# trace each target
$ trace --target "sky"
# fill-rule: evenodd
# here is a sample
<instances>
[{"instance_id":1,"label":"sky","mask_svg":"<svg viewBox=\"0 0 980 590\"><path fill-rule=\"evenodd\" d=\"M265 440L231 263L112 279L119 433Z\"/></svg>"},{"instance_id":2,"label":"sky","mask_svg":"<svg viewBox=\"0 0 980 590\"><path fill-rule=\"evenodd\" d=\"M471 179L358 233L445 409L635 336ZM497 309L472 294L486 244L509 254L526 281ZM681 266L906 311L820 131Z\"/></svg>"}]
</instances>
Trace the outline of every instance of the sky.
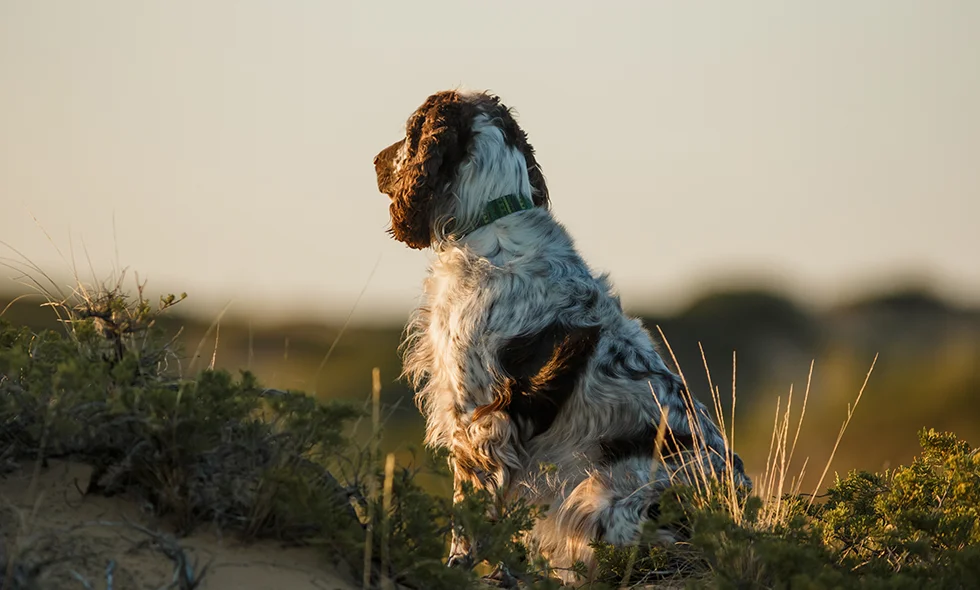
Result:
<instances>
[{"instance_id":1,"label":"sky","mask_svg":"<svg viewBox=\"0 0 980 590\"><path fill-rule=\"evenodd\" d=\"M0 1L0 254L8 265L22 255L67 284L73 265L83 277L104 277L121 266L149 281L149 289L187 291L199 309L233 308L267 316L352 313L358 320L402 317L416 303L430 254L410 250L387 237L387 200L376 189L372 159L376 152L401 137L407 116L432 92L455 87L491 90L516 110L548 179L555 216L568 227L585 257L596 270L609 271L627 306L670 311L712 286L768 284L815 305L830 304L902 281L918 281L961 303L980 301L980 1L747 2L419 1L105 1Z\"/></svg>"}]
</instances>

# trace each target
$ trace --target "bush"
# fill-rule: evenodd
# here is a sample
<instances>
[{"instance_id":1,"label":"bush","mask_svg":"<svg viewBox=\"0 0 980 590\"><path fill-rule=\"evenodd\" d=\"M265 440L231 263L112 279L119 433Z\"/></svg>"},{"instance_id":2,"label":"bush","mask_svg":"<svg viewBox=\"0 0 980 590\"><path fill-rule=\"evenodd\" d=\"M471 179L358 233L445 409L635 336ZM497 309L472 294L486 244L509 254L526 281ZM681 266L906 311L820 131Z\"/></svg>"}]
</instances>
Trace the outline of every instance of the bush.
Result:
<instances>
[{"instance_id":1,"label":"bush","mask_svg":"<svg viewBox=\"0 0 980 590\"><path fill-rule=\"evenodd\" d=\"M598 544L598 582L623 581L627 562L633 560L630 580L646 582L657 579L682 580L688 587L817 589L830 588L975 588L980 575L980 454L953 434L924 430L919 433L922 452L909 466L879 473L853 472L835 481L822 504L810 504L805 496L791 495L769 500L782 503L786 516L778 523L763 524L759 516L764 501L756 496L747 499L736 516L724 505L707 505L693 497L695 490L680 488L667 495L659 522L650 524L646 532L647 547L638 551ZM691 532L689 543L659 548L649 543L655 530L664 526Z\"/></svg>"},{"instance_id":2,"label":"bush","mask_svg":"<svg viewBox=\"0 0 980 590\"><path fill-rule=\"evenodd\" d=\"M374 520L370 579L379 583L383 569L389 578L409 587L458 589L472 586L478 577L472 572L444 567L451 518L480 522L490 498L474 493L466 503L453 507L448 499L429 495L414 481L421 467L397 466L391 470L387 503L379 489L385 477L377 445L357 444L351 421L363 413L344 403L321 403L303 393L264 389L251 373L203 370L190 379L180 376L182 356L175 338L158 331L156 318L181 300L171 295L152 308L141 294L132 302L118 288L104 289L73 306L58 308L66 329L64 334L55 331L35 332L0 321L0 470L9 472L28 459L41 468L49 459L60 458L87 463L94 468L85 493L135 495L172 524L179 537L207 524L236 534L243 540L266 538L321 545L356 577L363 576L367 523ZM489 559L508 563L519 575L523 547L515 541L534 519L530 507L514 507L493 524L481 529ZM430 461L426 467L446 474L445 462Z\"/></svg>"}]
</instances>

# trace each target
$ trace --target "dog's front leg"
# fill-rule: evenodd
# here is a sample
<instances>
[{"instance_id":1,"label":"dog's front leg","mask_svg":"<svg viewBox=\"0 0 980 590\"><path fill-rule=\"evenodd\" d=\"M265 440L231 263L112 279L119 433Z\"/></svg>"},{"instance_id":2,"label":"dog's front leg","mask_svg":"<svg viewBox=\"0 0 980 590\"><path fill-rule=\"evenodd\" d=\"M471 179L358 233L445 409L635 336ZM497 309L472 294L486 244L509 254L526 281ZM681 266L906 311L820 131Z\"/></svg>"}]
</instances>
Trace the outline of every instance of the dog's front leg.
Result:
<instances>
[{"instance_id":1,"label":"dog's front leg","mask_svg":"<svg viewBox=\"0 0 980 590\"><path fill-rule=\"evenodd\" d=\"M463 530L461 525L454 515L452 525L452 537L448 562L449 567L457 567L470 569L476 565L473 546ZM454 478L453 501L454 506L463 501L464 497L463 483L465 478L454 460L450 457L450 468L452 469Z\"/></svg>"},{"instance_id":2,"label":"dog's front leg","mask_svg":"<svg viewBox=\"0 0 980 590\"><path fill-rule=\"evenodd\" d=\"M494 523L499 517L499 504L506 495L510 481L510 472L517 463L519 453L515 445L516 432L505 412L495 411L476 415L474 420L457 431L452 451L451 465L454 476L454 506L466 498L467 487L472 490L486 490L490 495L490 503L480 517ZM458 522L454 522L450 563L470 567L479 562L480 540Z\"/></svg>"}]
</instances>

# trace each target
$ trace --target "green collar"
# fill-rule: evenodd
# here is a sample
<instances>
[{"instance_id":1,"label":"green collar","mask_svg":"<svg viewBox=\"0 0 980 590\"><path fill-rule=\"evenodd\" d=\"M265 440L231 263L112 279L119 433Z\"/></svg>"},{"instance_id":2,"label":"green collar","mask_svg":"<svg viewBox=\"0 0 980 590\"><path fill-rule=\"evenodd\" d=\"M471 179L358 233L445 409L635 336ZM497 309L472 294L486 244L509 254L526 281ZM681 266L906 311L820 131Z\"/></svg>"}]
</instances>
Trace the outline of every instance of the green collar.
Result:
<instances>
[{"instance_id":1,"label":"green collar","mask_svg":"<svg viewBox=\"0 0 980 590\"><path fill-rule=\"evenodd\" d=\"M464 237L474 231L512 213L535 208L533 202L529 197L517 194L510 194L491 200L486 206L480 218L468 228L458 233L460 238Z\"/></svg>"}]
</instances>

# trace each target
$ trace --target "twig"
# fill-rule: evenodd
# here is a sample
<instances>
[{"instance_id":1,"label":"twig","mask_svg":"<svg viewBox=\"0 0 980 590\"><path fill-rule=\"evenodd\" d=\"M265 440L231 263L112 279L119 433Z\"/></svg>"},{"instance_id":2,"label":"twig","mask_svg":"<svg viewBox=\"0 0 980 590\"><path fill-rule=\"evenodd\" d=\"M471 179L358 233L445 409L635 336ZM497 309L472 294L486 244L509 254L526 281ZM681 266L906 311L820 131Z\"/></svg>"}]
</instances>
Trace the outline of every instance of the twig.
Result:
<instances>
[{"instance_id":1,"label":"twig","mask_svg":"<svg viewBox=\"0 0 980 590\"><path fill-rule=\"evenodd\" d=\"M389 576L390 566L390 513L392 501L392 494L395 459L394 453L389 453L386 458L384 477L383 492L382 516L381 559L382 570L381 577L381 586L382 590L394 590L394 584Z\"/></svg>"}]
</instances>

